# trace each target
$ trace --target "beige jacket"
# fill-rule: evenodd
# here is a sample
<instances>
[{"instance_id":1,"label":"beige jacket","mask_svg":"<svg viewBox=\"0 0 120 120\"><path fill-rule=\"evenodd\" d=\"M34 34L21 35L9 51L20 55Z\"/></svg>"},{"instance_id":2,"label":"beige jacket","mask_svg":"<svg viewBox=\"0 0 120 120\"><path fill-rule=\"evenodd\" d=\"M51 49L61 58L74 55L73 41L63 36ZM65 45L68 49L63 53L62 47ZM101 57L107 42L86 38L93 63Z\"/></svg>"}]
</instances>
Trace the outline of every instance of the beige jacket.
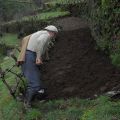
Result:
<instances>
[{"instance_id":1,"label":"beige jacket","mask_svg":"<svg viewBox=\"0 0 120 120\"><path fill-rule=\"evenodd\" d=\"M24 62L25 60L25 55L28 44L29 40L31 36L32 35L29 35L27 36L22 39L21 48L21 52L19 54L17 61L23 62L22 61Z\"/></svg>"}]
</instances>

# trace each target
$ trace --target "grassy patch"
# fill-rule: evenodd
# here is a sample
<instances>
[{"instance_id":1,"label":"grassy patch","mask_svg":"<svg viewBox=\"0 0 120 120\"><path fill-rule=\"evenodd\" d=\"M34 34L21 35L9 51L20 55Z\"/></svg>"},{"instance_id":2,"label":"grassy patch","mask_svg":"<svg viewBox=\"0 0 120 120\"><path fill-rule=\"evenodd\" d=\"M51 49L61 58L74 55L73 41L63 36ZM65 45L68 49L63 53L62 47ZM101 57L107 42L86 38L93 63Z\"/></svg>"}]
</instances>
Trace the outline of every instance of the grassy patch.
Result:
<instances>
[{"instance_id":1,"label":"grassy patch","mask_svg":"<svg viewBox=\"0 0 120 120\"><path fill-rule=\"evenodd\" d=\"M19 40L18 42L17 35L16 34L6 33L8 34L4 34L2 38L0 38L0 56L1 60L0 58L0 64L3 60L3 59L7 53L7 50L11 48L11 47L18 46Z\"/></svg>"},{"instance_id":2,"label":"grassy patch","mask_svg":"<svg viewBox=\"0 0 120 120\"><path fill-rule=\"evenodd\" d=\"M115 53L117 54L112 54L110 57L112 61L112 64L116 66L120 67L120 53Z\"/></svg>"},{"instance_id":3,"label":"grassy patch","mask_svg":"<svg viewBox=\"0 0 120 120\"><path fill-rule=\"evenodd\" d=\"M17 35L16 34L8 33L6 35L5 33L1 39L0 37L0 42L4 43L8 46L16 46L18 43Z\"/></svg>"},{"instance_id":4,"label":"grassy patch","mask_svg":"<svg viewBox=\"0 0 120 120\"><path fill-rule=\"evenodd\" d=\"M61 10L57 11L47 12L40 13L34 16L23 17L21 20L17 21L14 20L6 23L3 25L15 24L17 22L21 22L19 23L23 22L32 21L30 20L37 21L46 20L59 17L68 15L71 14L67 11L62 11Z\"/></svg>"},{"instance_id":5,"label":"grassy patch","mask_svg":"<svg viewBox=\"0 0 120 120\"><path fill-rule=\"evenodd\" d=\"M83 0L53 0L51 1L46 4L50 3L48 4L55 4L53 5L60 4L77 4L85 1Z\"/></svg>"},{"instance_id":6,"label":"grassy patch","mask_svg":"<svg viewBox=\"0 0 120 120\"><path fill-rule=\"evenodd\" d=\"M56 11L54 12L46 12L39 14L35 15L37 16L23 17L25 18L21 19L27 21L31 19L40 20L46 20L58 17L67 15L70 13L66 11Z\"/></svg>"},{"instance_id":7,"label":"grassy patch","mask_svg":"<svg viewBox=\"0 0 120 120\"><path fill-rule=\"evenodd\" d=\"M36 106L38 110L39 110L41 114L42 112L42 116L41 120L110 120L115 119L115 118L119 120L120 118L120 108L119 110L120 105L120 101L116 102L111 102L109 98L101 96L101 97L95 100L82 100L77 98L69 99L65 101L66 100L57 100L50 101L46 103L42 104L40 102L38 107L38 103Z\"/></svg>"}]
</instances>

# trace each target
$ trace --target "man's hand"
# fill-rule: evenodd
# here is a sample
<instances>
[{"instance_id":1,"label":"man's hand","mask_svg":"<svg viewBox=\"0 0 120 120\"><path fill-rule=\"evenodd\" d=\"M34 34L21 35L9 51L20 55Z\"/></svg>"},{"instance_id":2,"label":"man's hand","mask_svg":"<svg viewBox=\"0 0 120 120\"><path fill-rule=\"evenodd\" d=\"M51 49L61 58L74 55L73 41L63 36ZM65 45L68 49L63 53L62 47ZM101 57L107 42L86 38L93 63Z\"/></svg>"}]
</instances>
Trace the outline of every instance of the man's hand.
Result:
<instances>
[{"instance_id":1,"label":"man's hand","mask_svg":"<svg viewBox=\"0 0 120 120\"><path fill-rule=\"evenodd\" d=\"M36 64L38 65L43 64L42 60L40 58L36 58Z\"/></svg>"},{"instance_id":2,"label":"man's hand","mask_svg":"<svg viewBox=\"0 0 120 120\"><path fill-rule=\"evenodd\" d=\"M24 63L24 61L17 61L16 64L18 67Z\"/></svg>"}]
</instances>

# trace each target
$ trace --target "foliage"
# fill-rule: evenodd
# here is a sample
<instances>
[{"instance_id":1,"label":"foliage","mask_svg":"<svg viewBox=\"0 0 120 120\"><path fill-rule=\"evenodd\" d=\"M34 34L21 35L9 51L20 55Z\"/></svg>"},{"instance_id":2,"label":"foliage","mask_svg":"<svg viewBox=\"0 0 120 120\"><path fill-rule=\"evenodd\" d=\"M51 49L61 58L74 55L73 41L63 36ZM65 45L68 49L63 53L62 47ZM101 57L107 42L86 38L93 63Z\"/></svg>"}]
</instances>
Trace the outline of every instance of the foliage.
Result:
<instances>
[{"instance_id":1,"label":"foliage","mask_svg":"<svg viewBox=\"0 0 120 120\"><path fill-rule=\"evenodd\" d=\"M18 41L17 36L16 34L6 33L8 34L3 34L3 37L0 38L0 44L6 44L6 46L14 46L18 45Z\"/></svg>"},{"instance_id":2,"label":"foliage","mask_svg":"<svg viewBox=\"0 0 120 120\"><path fill-rule=\"evenodd\" d=\"M77 4L83 2L85 0L52 0L54 1L50 1L50 3L55 4Z\"/></svg>"},{"instance_id":3,"label":"foliage","mask_svg":"<svg viewBox=\"0 0 120 120\"><path fill-rule=\"evenodd\" d=\"M117 107L116 105L116 102L111 102L109 99L109 98L101 96L101 97L96 100L95 103L97 105L92 108L85 111L83 116L82 119L83 120L106 120L119 119L120 117L119 115L120 111L119 107L118 107L120 105L118 102L117 106L118 105ZM118 111L117 113L114 111Z\"/></svg>"},{"instance_id":4,"label":"foliage","mask_svg":"<svg viewBox=\"0 0 120 120\"><path fill-rule=\"evenodd\" d=\"M86 1L86 5L84 6L84 10L86 7L86 11L84 11L84 15L85 19L87 18L90 24L90 29L91 27L92 34L97 43L98 49L100 48L102 50L106 53L111 56L113 63L117 65L117 64L119 65L120 64L119 57L118 57L120 53L120 31L119 27L120 15L119 1L117 0L100 0L96 1L92 0L90 1L92 2ZM78 10L78 11L82 11L82 7L81 4ZM115 56L115 58L112 57ZM82 16L83 18L83 13ZM116 64L115 62L116 60Z\"/></svg>"},{"instance_id":5,"label":"foliage","mask_svg":"<svg viewBox=\"0 0 120 120\"><path fill-rule=\"evenodd\" d=\"M2 19L2 21L7 21L13 19L20 19L21 17L22 16L23 16L31 12L35 7L34 3L32 4L29 3L29 0L28 2L26 1L21 2L14 0L15 1L5 0L0 0L0 12L1 10L0 16Z\"/></svg>"},{"instance_id":6,"label":"foliage","mask_svg":"<svg viewBox=\"0 0 120 120\"><path fill-rule=\"evenodd\" d=\"M117 66L120 67L120 54L118 53L114 53L116 54L112 54L110 57L112 61L112 64Z\"/></svg>"},{"instance_id":7,"label":"foliage","mask_svg":"<svg viewBox=\"0 0 120 120\"><path fill-rule=\"evenodd\" d=\"M40 120L42 115L39 110L35 109L30 109L27 113L25 117L25 120Z\"/></svg>"},{"instance_id":8,"label":"foliage","mask_svg":"<svg viewBox=\"0 0 120 120\"><path fill-rule=\"evenodd\" d=\"M18 40L16 34L4 34L0 39L0 59L1 57L0 62L2 62L3 58L14 48L18 46Z\"/></svg>"},{"instance_id":9,"label":"foliage","mask_svg":"<svg viewBox=\"0 0 120 120\"><path fill-rule=\"evenodd\" d=\"M3 31L12 32L19 32L20 29L23 29L26 34L29 34L40 29L41 28L42 28L48 24L50 24L52 20L52 23L54 19L55 21L55 17L56 18L68 15L71 14L67 11L61 11L59 8L58 10L50 12L45 12L38 14L34 16L23 17L22 20L18 21L13 20L13 21L8 22L2 25L2 27Z\"/></svg>"},{"instance_id":10,"label":"foliage","mask_svg":"<svg viewBox=\"0 0 120 120\"><path fill-rule=\"evenodd\" d=\"M120 107L120 102L111 102L109 98L102 96L95 100L83 100L76 98L70 99L65 101L63 100L54 100L43 104L39 104L39 109L42 114L43 115L42 120L68 120L66 119L73 120L102 120L112 120L114 118L118 119L120 118L119 114L120 112L119 105Z\"/></svg>"},{"instance_id":11,"label":"foliage","mask_svg":"<svg viewBox=\"0 0 120 120\"><path fill-rule=\"evenodd\" d=\"M35 19L36 21L39 20L48 20L49 19L58 17L67 15L68 14L70 13L67 11L55 11L53 12L46 12L39 14L38 14L35 16L25 17L21 20L29 21L31 19Z\"/></svg>"},{"instance_id":12,"label":"foliage","mask_svg":"<svg viewBox=\"0 0 120 120\"><path fill-rule=\"evenodd\" d=\"M120 16L119 11L120 11L119 4L117 0L115 1L111 0L111 1L106 0L102 0L102 5L97 8L96 9L94 15L91 19L93 20L95 24L93 26L95 35L97 36L97 42L99 47L100 45L100 48L106 52L107 50L110 56L111 55L113 59L112 58L113 63L118 64L120 64L118 54L120 54L120 44L119 46L120 37L119 20ZM115 58L112 56L116 56ZM117 61L116 63L114 62Z\"/></svg>"}]
</instances>

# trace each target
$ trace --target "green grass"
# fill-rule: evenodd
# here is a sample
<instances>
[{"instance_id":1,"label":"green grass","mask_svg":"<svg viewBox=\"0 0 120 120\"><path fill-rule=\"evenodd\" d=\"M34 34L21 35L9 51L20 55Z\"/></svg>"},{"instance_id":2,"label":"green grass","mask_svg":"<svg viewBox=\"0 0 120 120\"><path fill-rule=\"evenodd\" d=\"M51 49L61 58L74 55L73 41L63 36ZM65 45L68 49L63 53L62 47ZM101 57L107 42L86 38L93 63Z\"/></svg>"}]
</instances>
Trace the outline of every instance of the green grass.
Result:
<instances>
[{"instance_id":1,"label":"green grass","mask_svg":"<svg viewBox=\"0 0 120 120\"><path fill-rule=\"evenodd\" d=\"M0 38L0 42L4 43L8 46L14 46L18 45L18 41L19 42L17 38L17 34L7 33L8 34L4 34L2 38Z\"/></svg>"},{"instance_id":2,"label":"green grass","mask_svg":"<svg viewBox=\"0 0 120 120\"><path fill-rule=\"evenodd\" d=\"M0 45L1 43L0 48L0 56L1 60L0 58L0 64L2 62L4 57L5 57L6 53L6 49L7 50L6 48L12 48L10 47L18 46L19 40L18 42L17 35L16 34L8 33L6 35L5 33L1 39L0 37Z\"/></svg>"},{"instance_id":3,"label":"green grass","mask_svg":"<svg viewBox=\"0 0 120 120\"><path fill-rule=\"evenodd\" d=\"M15 24L17 22L25 22L33 20L34 21L44 21L55 18L65 16L71 14L67 11L55 10L57 11L47 12L40 13L35 16L30 16L24 17L20 20L19 21L13 20L6 23L3 25Z\"/></svg>"},{"instance_id":4,"label":"green grass","mask_svg":"<svg viewBox=\"0 0 120 120\"><path fill-rule=\"evenodd\" d=\"M54 4L52 5L61 4L77 4L85 1L83 0L53 0L49 2L46 3L49 4Z\"/></svg>"},{"instance_id":5,"label":"green grass","mask_svg":"<svg viewBox=\"0 0 120 120\"><path fill-rule=\"evenodd\" d=\"M53 100L43 104L44 103L39 103L39 107L38 104L35 106L40 112L42 116L41 115L41 120L112 120L113 118L120 119L120 101L116 102L111 102L109 98L102 96L95 100L88 100L75 98L66 100Z\"/></svg>"},{"instance_id":6,"label":"green grass","mask_svg":"<svg viewBox=\"0 0 120 120\"><path fill-rule=\"evenodd\" d=\"M117 53L110 55L111 60L113 65L120 67L120 53Z\"/></svg>"},{"instance_id":7,"label":"green grass","mask_svg":"<svg viewBox=\"0 0 120 120\"><path fill-rule=\"evenodd\" d=\"M11 120L9 119L16 120L20 120L20 119L22 120L22 115L23 117L22 113L23 107L22 108L23 104L19 102L18 102L12 98L12 97L9 92L9 91L5 85L5 83L4 85L1 78L0 80L0 120ZM3 61L5 61L1 63L0 66L5 72L6 69L10 69L15 63L14 60L10 57L5 57ZM14 85L15 86L16 86L15 75L11 74L12 73L7 73L5 76L5 78L7 82L11 87L12 89ZM11 70L14 71L16 73L20 73L20 68L16 67L15 67Z\"/></svg>"},{"instance_id":8,"label":"green grass","mask_svg":"<svg viewBox=\"0 0 120 120\"><path fill-rule=\"evenodd\" d=\"M27 21L31 19L40 20L46 20L58 17L67 15L70 13L67 11L57 11L53 12L46 12L36 15L36 17L31 17L33 16L27 17L23 17L25 18L21 19Z\"/></svg>"}]
</instances>

